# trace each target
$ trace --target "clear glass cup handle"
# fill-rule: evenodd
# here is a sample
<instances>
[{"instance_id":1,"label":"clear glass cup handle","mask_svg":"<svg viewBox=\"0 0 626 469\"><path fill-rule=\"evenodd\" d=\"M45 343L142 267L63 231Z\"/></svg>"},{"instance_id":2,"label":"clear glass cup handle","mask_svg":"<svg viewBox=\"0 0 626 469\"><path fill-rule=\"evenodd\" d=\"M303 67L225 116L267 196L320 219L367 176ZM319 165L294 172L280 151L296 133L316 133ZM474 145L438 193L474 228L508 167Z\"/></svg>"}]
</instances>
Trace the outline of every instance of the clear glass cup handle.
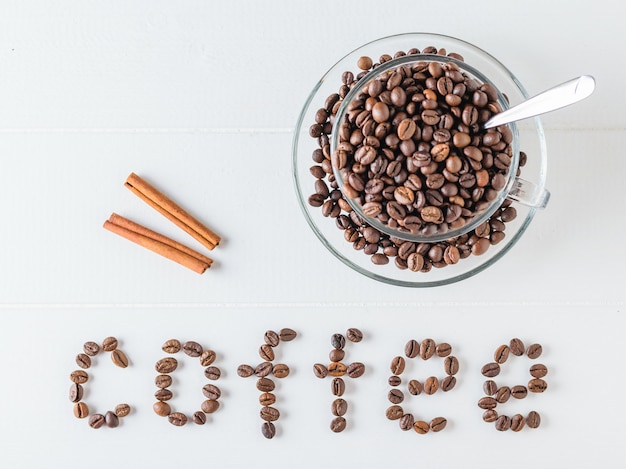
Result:
<instances>
[{"instance_id":1,"label":"clear glass cup handle","mask_svg":"<svg viewBox=\"0 0 626 469\"><path fill-rule=\"evenodd\" d=\"M550 192L544 188L521 178L515 178L513 185L507 196L510 199L530 207L539 208L545 208L550 198Z\"/></svg>"}]
</instances>

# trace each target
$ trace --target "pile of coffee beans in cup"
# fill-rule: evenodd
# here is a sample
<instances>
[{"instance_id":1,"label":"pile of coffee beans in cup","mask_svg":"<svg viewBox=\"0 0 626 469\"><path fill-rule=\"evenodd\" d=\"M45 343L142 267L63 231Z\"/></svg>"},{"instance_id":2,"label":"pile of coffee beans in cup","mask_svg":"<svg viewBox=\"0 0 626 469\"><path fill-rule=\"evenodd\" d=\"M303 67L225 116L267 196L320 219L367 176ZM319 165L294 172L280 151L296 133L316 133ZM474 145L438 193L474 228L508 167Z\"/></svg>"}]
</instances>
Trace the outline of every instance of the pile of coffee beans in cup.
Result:
<instances>
[{"instance_id":1,"label":"pile of coffee beans in cup","mask_svg":"<svg viewBox=\"0 0 626 469\"><path fill-rule=\"evenodd\" d=\"M157 361L154 367L158 374L155 379L157 390L154 395L157 400L152 407L157 415L168 418L169 423L178 427L185 425L189 420L185 413L173 410L168 402L174 395L169 388L172 383L171 373L178 368L178 360L170 355ZM162 350L168 354L172 355L182 351L189 357L198 358L201 366L205 368L204 373L206 378L211 381L218 380L221 375L220 369L213 365L217 355L212 349L205 349L198 342L190 341L182 343L177 339L169 339L162 345ZM207 421L207 415L216 412L220 406L218 399L222 396L220 388L212 383L208 383L202 387L202 393L205 399L198 410L192 416L192 420L195 424L204 425Z\"/></svg>"},{"instance_id":2,"label":"pile of coffee beans in cup","mask_svg":"<svg viewBox=\"0 0 626 469\"><path fill-rule=\"evenodd\" d=\"M331 336L331 346L333 347L329 354L330 362L328 366L318 363L313 366L313 371L316 377L322 379L328 376L332 377L331 389L334 396L336 397L331 404L331 412L335 416L331 422L330 427L331 431L338 433L345 430L347 423L344 416L348 410L348 402L342 397L345 391L345 383L343 377L357 378L363 375L365 371L365 365L360 362L353 362L346 366L343 362L345 355L344 348L346 344L346 337L350 342L357 343L363 339L363 333L358 328L349 328L344 336L342 333L336 333Z\"/></svg>"},{"instance_id":3,"label":"pile of coffee beans in cup","mask_svg":"<svg viewBox=\"0 0 626 469\"><path fill-rule=\"evenodd\" d=\"M69 400L74 403L74 407L73 411L75 416L80 419L89 417L88 422L90 427L96 429L106 426L110 428L115 428L119 426L120 418L127 416L131 412L131 407L127 404L123 403L116 406L113 411L108 411L103 414L99 413L92 413L90 416L90 410L87 404L83 401L84 393L84 385L89 381L89 376L86 370L91 368L93 363L93 359L101 351L110 352L112 362L117 366L121 368L125 368L129 366L129 361L125 353L118 349L118 340L114 337L106 337L101 345L93 341L84 342L83 351L77 355L75 360L80 369L74 370L70 375L70 379L72 384L69 391Z\"/></svg>"},{"instance_id":4,"label":"pile of coffee beans in cup","mask_svg":"<svg viewBox=\"0 0 626 469\"><path fill-rule=\"evenodd\" d=\"M421 394L430 395L434 394L439 390L446 392L452 390L456 384L456 375L459 370L459 363L457 358L451 355L452 349L449 343L444 342L437 344L432 338L427 338L419 342L414 339L409 340L405 346L404 355L411 359L419 357L423 360L428 360L434 356L444 358L444 369L446 376L440 380L434 376L427 377L423 383L415 379L408 380L407 390L413 397ZM435 417L428 422L420 419L416 419L412 413L407 412L399 405L404 401L405 395L399 387L402 383L401 376L405 370L406 362L404 356L396 356L391 360L390 368L392 375L388 378L388 383L392 388L388 394L388 399L392 405L386 410L386 415L389 420L398 420L401 431L407 431L412 429L419 434L425 434L430 431L439 432L447 426L447 420L443 417Z\"/></svg>"},{"instance_id":5,"label":"pile of coffee beans in cup","mask_svg":"<svg viewBox=\"0 0 626 469\"><path fill-rule=\"evenodd\" d=\"M493 378L500 374L501 366L508 360L510 355L521 356L525 354L529 358L534 360L540 356L543 350L541 344L532 344L527 349L519 338L513 338L508 345L504 344L500 345L494 353L494 361L484 365L481 372L488 379L484 382L483 389L486 396L478 400L478 407L484 410L483 421L490 423L495 422L495 428L499 431L511 430L519 433L526 425L530 428L536 428L540 425L541 419L539 413L531 410L526 417L519 413L509 417L496 411L497 406L506 402L512 397L516 399L522 399L526 397L528 392L541 393L547 389L547 383L543 378L547 375L548 369L544 364L533 364L530 368L531 378L527 386L522 385L508 386L498 386Z\"/></svg>"},{"instance_id":6,"label":"pile of coffee beans in cup","mask_svg":"<svg viewBox=\"0 0 626 469\"><path fill-rule=\"evenodd\" d=\"M269 376L280 379L287 377L290 372L289 367L285 364L280 363L274 364L276 356L274 349L278 346L280 342L287 342L296 338L297 334L293 329L288 328L284 328L277 332L270 330L266 331L264 335L264 342L259 348L258 352L262 361L254 367L250 365L244 364L240 365L237 370L238 375L245 378L253 376L257 377L256 387L261 393L259 397L260 411L260 417L263 421L261 428L261 432L264 437L271 440L276 434L276 428L274 422L278 420L280 416L279 410L273 406L276 401L276 396L273 392L275 388L274 380Z\"/></svg>"},{"instance_id":7,"label":"pile of coffee beans in cup","mask_svg":"<svg viewBox=\"0 0 626 469\"><path fill-rule=\"evenodd\" d=\"M370 257L375 265L388 264L392 258L399 269L424 272L454 264L471 255L481 255L504 239L505 224L515 219L517 213L510 200L505 200L488 219L467 233L438 242L415 242L387 234L368 223L368 218L401 232L427 236L442 233L465 226L492 204L506 184L513 155L511 144L513 136L508 125L486 130L481 125L501 109L496 88L488 83L480 83L460 70L454 62L436 62L437 55L464 61L461 56L428 46L421 51L414 49L381 56L377 64L369 56L358 59L359 73L344 71L338 92L330 95L315 115L315 121L308 131L320 147L313 151L310 171L315 179L314 192L308 199L309 205L320 208L323 216L335 219L338 228L344 230L345 240ZM335 118L346 95L368 72L395 58L419 53L434 54L433 60L393 68L366 84L349 104L343 122L336 122ZM338 146L331 155L331 140L334 131L338 133ZM366 218L359 215L347 200L355 200ZM525 164L527 155L520 151L519 167ZM340 171L341 181L336 180L335 170Z\"/></svg>"}]
</instances>

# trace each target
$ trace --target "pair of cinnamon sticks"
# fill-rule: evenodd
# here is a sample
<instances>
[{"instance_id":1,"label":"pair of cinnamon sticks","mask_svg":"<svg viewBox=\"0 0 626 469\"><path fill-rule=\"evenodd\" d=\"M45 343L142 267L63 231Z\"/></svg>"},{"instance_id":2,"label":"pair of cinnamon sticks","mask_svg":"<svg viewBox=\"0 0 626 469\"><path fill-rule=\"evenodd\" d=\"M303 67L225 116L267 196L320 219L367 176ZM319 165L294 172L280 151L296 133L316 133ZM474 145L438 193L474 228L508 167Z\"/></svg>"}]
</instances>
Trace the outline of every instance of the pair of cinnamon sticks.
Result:
<instances>
[{"instance_id":1,"label":"pair of cinnamon sticks","mask_svg":"<svg viewBox=\"0 0 626 469\"><path fill-rule=\"evenodd\" d=\"M102 227L150 250L184 266L200 274L204 273L212 264L212 259L186 246L117 214L113 213ZM126 187L156 210L189 234L210 250L214 249L220 243L220 237L189 214L174 202L136 174L131 173L125 182Z\"/></svg>"}]
</instances>

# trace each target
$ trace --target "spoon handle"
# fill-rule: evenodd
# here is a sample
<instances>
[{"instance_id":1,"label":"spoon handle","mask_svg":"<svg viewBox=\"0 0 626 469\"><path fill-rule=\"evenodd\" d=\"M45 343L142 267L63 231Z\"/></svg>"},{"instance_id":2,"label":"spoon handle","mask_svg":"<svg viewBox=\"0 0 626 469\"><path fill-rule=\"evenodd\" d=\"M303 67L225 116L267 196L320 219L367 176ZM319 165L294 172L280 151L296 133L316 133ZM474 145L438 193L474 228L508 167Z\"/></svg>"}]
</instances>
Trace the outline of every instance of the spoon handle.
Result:
<instances>
[{"instance_id":1,"label":"spoon handle","mask_svg":"<svg viewBox=\"0 0 626 469\"><path fill-rule=\"evenodd\" d=\"M584 75L549 89L529 99L494 116L484 124L484 128L486 129L536 116L568 106L584 99L591 95L595 88L595 79L589 75Z\"/></svg>"}]
</instances>

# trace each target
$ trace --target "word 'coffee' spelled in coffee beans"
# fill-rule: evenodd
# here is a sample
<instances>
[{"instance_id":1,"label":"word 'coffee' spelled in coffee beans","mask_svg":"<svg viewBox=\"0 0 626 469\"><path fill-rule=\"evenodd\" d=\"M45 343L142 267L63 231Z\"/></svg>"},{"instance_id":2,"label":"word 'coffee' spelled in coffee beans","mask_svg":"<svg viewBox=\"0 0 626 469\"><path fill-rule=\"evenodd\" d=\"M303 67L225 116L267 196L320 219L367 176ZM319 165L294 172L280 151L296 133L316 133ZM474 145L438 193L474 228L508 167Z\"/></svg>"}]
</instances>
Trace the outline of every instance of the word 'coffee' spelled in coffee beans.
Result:
<instances>
[{"instance_id":1,"label":"word 'coffee' spelled in coffee beans","mask_svg":"<svg viewBox=\"0 0 626 469\"><path fill-rule=\"evenodd\" d=\"M516 414L511 417L499 414L496 409L498 405L507 402L509 398L522 399L526 397L528 392L541 393L547 389L547 384L543 377L547 376L548 370L544 364L533 364L530 368L531 379L528 383L528 387L522 385L506 386L498 386L493 379L488 379L484 382L483 389L486 395L477 402L478 407L484 410L483 420L488 423L494 423L496 430L501 431L511 430L518 433L526 426L530 428L537 428L540 423L540 415L535 411L531 411L526 418L521 414ZM526 350L522 341L518 338L512 338L508 345L504 344L497 347L494 353L494 361L484 365L481 371L485 377L492 378L498 376L501 370L500 365L508 361L510 355L518 357L526 354L528 358L535 360L542 354L542 346L538 344L532 344Z\"/></svg>"},{"instance_id":2,"label":"word 'coffee' spelled in coffee beans","mask_svg":"<svg viewBox=\"0 0 626 469\"><path fill-rule=\"evenodd\" d=\"M178 359L168 356L158 360L154 366L158 374L155 379L157 390L154 395L157 400L153 405L153 412L159 416L168 418L168 422L177 427L184 426L189 420L198 425L204 425L207 421L207 414L211 414L217 411L220 405L218 400L222 394L220 388L213 384L203 385L202 392L207 399L201 403L200 410L195 411L190 419L182 412L174 411L167 402L173 397L173 392L168 388L174 383L170 374L178 368ZM169 354L175 354L181 351L189 357L196 358L201 366L205 367L204 374L207 379L214 381L219 379L221 375L220 369L215 366L210 366L216 358L216 353L210 349L204 349L202 345L195 341L189 341L182 343L177 339L169 339L162 345L162 350Z\"/></svg>"},{"instance_id":3,"label":"word 'coffee' spelled in coffee beans","mask_svg":"<svg viewBox=\"0 0 626 469\"><path fill-rule=\"evenodd\" d=\"M89 375L85 370L91 368L93 363L92 358L96 357L101 351L110 353L112 362L117 366L121 368L125 368L129 366L129 361L126 355L122 351L118 349L119 343L117 338L111 336L105 338L101 345L93 341L84 342L83 351L77 355L75 360L77 365L82 369L71 372L70 377L72 384L69 391L69 399L74 405L73 412L75 416L80 419L87 418L89 427L96 429L104 427L115 428L119 426L121 418L126 417L131 411L131 407L125 403L117 405L114 411L106 411L104 414L100 413L91 413L89 408L86 403L82 400L85 393L83 385L89 381Z\"/></svg>"},{"instance_id":4,"label":"word 'coffee' spelled in coffee beans","mask_svg":"<svg viewBox=\"0 0 626 469\"><path fill-rule=\"evenodd\" d=\"M263 361L255 367L245 364L239 365L237 372L238 376L246 378L254 375L260 379L257 380L256 387L261 393L259 400L261 406L260 416L263 421L261 428L261 434L268 439L272 439L276 434L276 428L273 422L277 421L280 417L280 413L278 409L272 406L276 401L276 396L272 392L275 388L275 382L268 376L272 375L275 379L282 379L287 377L290 373L290 368L285 364L282 363L272 364L276 357L275 349L281 342L287 342L296 338L297 334L293 329L287 328L283 328L278 332L271 330L266 331L263 337L264 341L260 346L258 350L258 354Z\"/></svg>"},{"instance_id":5,"label":"word 'coffee' spelled in coffee beans","mask_svg":"<svg viewBox=\"0 0 626 469\"><path fill-rule=\"evenodd\" d=\"M319 378L324 378L329 375L333 377L331 388L333 395L337 397L332 403L331 408L331 413L336 417L331 421L330 428L332 432L337 433L344 431L347 425L347 420L343 417L348 410L348 402L341 397L345 391L345 383L343 377L346 375L351 378L357 378L361 376L365 373L365 365L360 362L353 362L346 366L342 361L345 356L346 337L349 342L358 343L363 339L363 334L358 328L349 328L346 332L346 334L336 333L331 336L331 345L333 348L329 354L330 362L328 366L318 363L313 366L314 375Z\"/></svg>"}]
</instances>

